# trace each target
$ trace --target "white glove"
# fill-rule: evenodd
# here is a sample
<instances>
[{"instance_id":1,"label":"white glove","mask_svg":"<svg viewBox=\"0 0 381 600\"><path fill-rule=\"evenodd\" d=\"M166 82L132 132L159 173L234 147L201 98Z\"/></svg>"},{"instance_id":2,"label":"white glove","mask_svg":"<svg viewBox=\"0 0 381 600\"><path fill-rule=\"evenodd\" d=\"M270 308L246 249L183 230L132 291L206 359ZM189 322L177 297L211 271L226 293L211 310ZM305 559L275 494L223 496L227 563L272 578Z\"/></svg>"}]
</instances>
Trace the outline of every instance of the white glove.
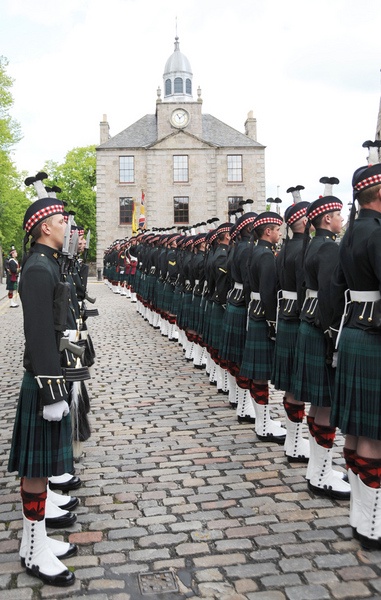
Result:
<instances>
[{"instance_id":1,"label":"white glove","mask_svg":"<svg viewBox=\"0 0 381 600\"><path fill-rule=\"evenodd\" d=\"M48 421L61 421L63 416L69 415L70 410L68 404L66 401L63 400L56 403L51 404L43 406L43 418Z\"/></svg>"},{"instance_id":2,"label":"white glove","mask_svg":"<svg viewBox=\"0 0 381 600\"><path fill-rule=\"evenodd\" d=\"M332 368L337 368L337 365L338 353L336 350L333 354L332 363Z\"/></svg>"}]
</instances>

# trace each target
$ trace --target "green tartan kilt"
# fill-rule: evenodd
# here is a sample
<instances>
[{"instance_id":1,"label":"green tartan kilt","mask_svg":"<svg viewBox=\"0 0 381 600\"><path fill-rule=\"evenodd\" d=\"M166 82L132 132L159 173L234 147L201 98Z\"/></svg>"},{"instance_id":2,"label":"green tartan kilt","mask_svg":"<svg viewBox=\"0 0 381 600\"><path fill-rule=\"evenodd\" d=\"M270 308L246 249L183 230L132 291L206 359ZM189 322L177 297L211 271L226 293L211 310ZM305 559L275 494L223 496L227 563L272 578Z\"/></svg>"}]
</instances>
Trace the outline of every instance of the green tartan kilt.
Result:
<instances>
[{"instance_id":1,"label":"green tartan kilt","mask_svg":"<svg viewBox=\"0 0 381 600\"><path fill-rule=\"evenodd\" d=\"M222 330L220 350L220 358L236 364L237 365L241 365L244 347L245 347L247 319L247 310L246 306L235 306L229 303L228 302L222 326Z\"/></svg>"},{"instance_id":2,"label":"green tartan kilt","mask_svg":"<svg viewBox=\"0 0 381 600\"><path fill-rule=\"evenodd\" d=\"M300 323L299 321L288 321L280 319L278 321L274 355L274 359L271 382L277 390L281 390L289 393L291 389L291 380L294 360L297 337Z\"/></svg>"},{"instance_id":3,"label":"green tartan kilt","mask_svg":"<svg viewBox=\"0 0 381 600\"><path fill-rule=\"evenodd\" d=\"M24 476L29 478L57 476L73 471L72 434L72 427L70 414L58 422L51 422L44 420L40 411L40 401L37 382L31 373L25 372L21 386L15 420L8 465L8 472L17 472L20 477Z\"/></svg>"},{"instance_id":4,"label":"green tartan kilt","mask_svg":"<svg viewBox=\"0 0 381 600\"><path fill-rule=\"evenodd\" d=\"M326 345L323 331L311 324L302 321L299 327L293 369L291 385L291 391L297 400L305 402L309 402L314 406L323 407L327 407L331 406L334 388L334 369L326 364Z\"/></svg>"},{"instance_id":5,"label":"green tartan kilt","mask_svg":"<svg viewBox=\"0 0 381 600\"><path fill-rule=\"evenodd\" d=\"M189 315L191 306L192 298L192 291L183 291L181 298L181 303L180 310L177 316L177 321L179 328L186 330L189 326Z\"/></svg>"},{"instance_id":6,"label":"green tartan kilt","mask_svg":"<svg viewBox=\"0 0 381 600\"><path fill-rule=\"evenodd\" d=\"M164 288L164 282L158 279L157 278L156 283L154 290L154 296L153 303L155 308L160 312L164 310L163 308Z\"/></svg>"},{"instance_id":7,"label":"green tartan kilt","mask_svg":"<svg viewBox=\"0 0 381 600\"><path fill-rule=\"evenodd\" d=\"M213 303L209 322L210 330L210 345L212 349L219 353L220 344L221 342L222 324L224 317L225 312L225 308L221 304Z\"/></svg>"},{"instance_id":8,"label":"green tartan kilt","mask_svg":"<svg viewBox=\"0 0 381 600\"><path fill-rule=\"evenodd\" d=\"M143 274L138 268L135 275L134 286L135 292L142 297L142 287L144 282L143 278Z\"/></svg>"},{"instance_id":9,"label":"green tartan kilt","mask_svg":"<svg viewBox=\"0 0 381 600\"><path fill-rule=\"evenodd\" d=\"M145 287L145 299L149 304L153 304L154 302L154 296L156 283L156 279L154 275L150 274L146 274Z\"/></svg>"},{"instance_id":10,"label":"green tartan kilt","mask_svg":"<svg viewBox=\"0 0 381 600\"><path fill-rule=\"evenodd\" d=\"M181 290L180 288L177 284L174 289L172 300L172 304L171 309L170 311L172 315L178 315L179 309L179 305L181 298Z\"/></svg>"},{"instance_id":11,"label":"green tartan kilt","mask_svg":"<svg viewBox=\"0 0 381 600\"><path fill-rule=\"evenodd\" d=\"M166 312L171 312L172 305L173 303L174 287L175 286L168 282L165 282L163 285L162 307L162 309Z\"/></svg>"},{"instance_id":12,"label":"green tartan kilt","mask_svg":"<svg viewBox=\"0 0 381 600\"><path fill-rule=\"evenodd\" d=\"M196 332L198 330L199 308L200 306L201 296L195 296L193 293L190 307L189 318L188 328Z\"/></svg>"},{"instance_id":13,"label":"green tartan kilt","mask_svg":"<svg viewBox=\"0 0 381 600\"><path fill-rule=\"evenodd\" d=\"M204 305L204 312L202 330L202 337L204 342L207 347L211 347L211 337L210 320L212 308L213 304L210 299L205 297L204 300L205 304Z\"/></svg>"},{"instance_id":14,"label":"green tartan kilt","mask_svg":"<svg viewBox=\"0 0 381 600\"><path fill-rule=\"evenodd\" d=\"M199 305L197 323L197 328L196 330L198 334L202 339L203 337L204 327L204 323L206 307L206 298L203 296L201 296Z\"/></svg>"},{"instance_id":15,"label":"green tartan kilt","mask_svg":"<svg viewBox=\"0 0 381 600\"><path fill-rule=\"evenodd\" d=\"M269 380L271 376L274 353L274 341L270 340L268 336L268 329L266 321L257 321L249 319L248 327L240 372L240 376L253 380Z\"/></svg>"},{"instance_id":16,"label":"green tartan kilt","mask_svg":"<svg viewBox=\"0 0 381 600\"><path fill-rule=\"evenodd\" d=\"M332 425L339 427L343 433L355 436L362 436L376 440L381 441L381 336L368 333L359 329L344 327L341 334L338 350L338 362L335 377L334 399L332 404L331 421Z\"/></svg>"}]
</instances>

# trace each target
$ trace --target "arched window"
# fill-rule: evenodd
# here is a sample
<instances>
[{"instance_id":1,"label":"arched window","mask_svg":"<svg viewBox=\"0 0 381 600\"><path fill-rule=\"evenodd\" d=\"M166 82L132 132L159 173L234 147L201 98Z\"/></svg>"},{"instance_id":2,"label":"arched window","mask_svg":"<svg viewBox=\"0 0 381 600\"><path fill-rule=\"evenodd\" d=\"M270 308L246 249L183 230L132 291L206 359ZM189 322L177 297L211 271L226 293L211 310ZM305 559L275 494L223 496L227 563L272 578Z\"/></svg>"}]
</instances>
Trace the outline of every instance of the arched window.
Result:
<instances>
[{"instance_id":1,"label":"arched window","mask_svg":"<svg viewBox=\"0 0 381 600\"><path fill-rule=\"evenodd\" d=\"M167 79L165 82L165 96L171 95L172 91L171 79Z\"/></svg>"},{"instance_id":2,"label":"arched window","mask_svg":"<svg viewBox=\"0 0 381 600\"><path fill-rule=\"evenodd\" d=\"M174 80L174 92L175 94L178 93L182 94L183 92L183 82L182 78L178 77L177 76Z\"/></svg>"},{"instance_id":3,"label":"arched window","mask_svg":"<svg viewBox=\"0 0 381 600\"><path fill-rule=\"evenodd\" d=\"M190 79L188 77L186 80L186 94L192 95L192 83Z\"/></svg>"}]
</instances>

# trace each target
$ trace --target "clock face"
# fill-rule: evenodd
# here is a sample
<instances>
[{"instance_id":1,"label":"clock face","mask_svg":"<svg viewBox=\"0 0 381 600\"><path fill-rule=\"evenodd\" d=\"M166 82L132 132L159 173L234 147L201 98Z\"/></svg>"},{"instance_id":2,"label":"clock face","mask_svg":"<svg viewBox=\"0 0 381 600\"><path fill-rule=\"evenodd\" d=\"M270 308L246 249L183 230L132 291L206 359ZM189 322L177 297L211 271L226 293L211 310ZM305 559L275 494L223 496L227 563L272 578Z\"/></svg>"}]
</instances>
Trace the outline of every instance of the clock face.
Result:
<instances>
[{"instance_id":1,"label":"clock face","mask_svg":"<svg viewBox=\"0 0 381 600\"><path fill-rule=\"evenodd\" d=\"M171 121L172 125L178 128L185 128L189 121L189 115L187 111L179 108L174 110L171 117Z\"/></svg>"}]
</instances>

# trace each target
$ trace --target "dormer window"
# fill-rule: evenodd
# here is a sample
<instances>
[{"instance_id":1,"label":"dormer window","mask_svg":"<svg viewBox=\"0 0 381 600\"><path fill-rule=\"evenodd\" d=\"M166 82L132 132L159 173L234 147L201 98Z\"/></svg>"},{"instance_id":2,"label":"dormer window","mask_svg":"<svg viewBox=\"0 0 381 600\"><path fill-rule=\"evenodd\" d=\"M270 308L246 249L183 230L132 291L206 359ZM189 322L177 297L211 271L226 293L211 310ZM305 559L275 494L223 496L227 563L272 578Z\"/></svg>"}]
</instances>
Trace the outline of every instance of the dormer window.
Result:
<instances>
[{"instance_id":1,"label":"dormer window","mask_svg":"<svg viewBox=\"0 0 381 600\"><path fill-rule=\"evenodd\" d=\"M174 93L177 94L182 94L183 92L183 82L182 78L178 77L177 76L174 80Z\"/></svg>"}]
</instances>

